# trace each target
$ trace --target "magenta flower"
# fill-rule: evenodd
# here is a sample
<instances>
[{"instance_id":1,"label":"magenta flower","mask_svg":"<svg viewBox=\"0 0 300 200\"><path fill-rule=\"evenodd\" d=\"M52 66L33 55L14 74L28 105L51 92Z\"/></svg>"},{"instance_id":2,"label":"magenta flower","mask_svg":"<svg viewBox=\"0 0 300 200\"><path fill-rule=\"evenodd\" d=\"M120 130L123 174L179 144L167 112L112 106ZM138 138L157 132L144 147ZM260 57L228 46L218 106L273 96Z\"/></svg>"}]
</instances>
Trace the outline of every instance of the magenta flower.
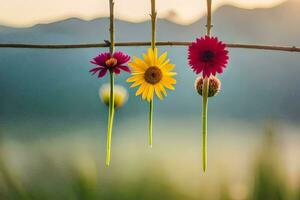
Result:
<instances>
[{"instance_id":1,"label":"magenta flower","mask_svg":"<svg viewBox=\"0 0 300 200\"><path fill-rule=\"evenodd\" d=\"M209 77L211 74L215 76L217 72L221 74L223 72L223 68L226 68L227 63L229 58L228 53L226 46L223 42L219 41L217 37L213 37L205 36L206 37L197 38L196 41L191 44L188 49L188 56L189 64L195 73L198 74L202 72L202 76L205 77Z\"/></svg>"},{"instance_id":2,"label":"magenta flower","mask_svg":"<svg viewBox=\"0 0 300 200\"><path fill-rule=\"evenodd\" d=\"M90 72L94 75L95 73L99 72L98 74L98 78L100 78L106 75L107 71L109 71L119 75L121 70L125 71L129 73L131 72L129 68L126 65L126 63L130 60L130 56L122 52L115 52L112 56L109 52L105 52L100 54L94 58L93 59L91 62L92 63L98 66L94 68L89 71Z\"/></svg>"}]
</instances>

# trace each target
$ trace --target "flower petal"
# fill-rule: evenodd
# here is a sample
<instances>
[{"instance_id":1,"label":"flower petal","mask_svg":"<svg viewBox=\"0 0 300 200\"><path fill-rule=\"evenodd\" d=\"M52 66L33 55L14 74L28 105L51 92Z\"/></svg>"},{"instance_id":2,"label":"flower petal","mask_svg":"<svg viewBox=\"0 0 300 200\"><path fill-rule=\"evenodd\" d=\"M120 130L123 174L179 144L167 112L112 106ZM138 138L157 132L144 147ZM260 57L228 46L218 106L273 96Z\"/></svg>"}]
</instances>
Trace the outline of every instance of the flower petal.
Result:
<instances>
[{"instance_id":1,"label":"flower petal","mask_svg":"<svg viewBox=\"0 0 300 200\"><path fill-rule=\"evenodd\" d=\"M154 88L155 87L151 85L150 84L149 89L147 96L147 99L150 103L150 100L154 99L153 98Z\"/></svg>"},{"instance_id":2,"label":"flower petal","mask_svg":"<svg viewBox=\"0 0 300 200\"><path fill-rule=\"evenodd\" d=\"M107 69L103 69L99 72L98 77L99 78L101 78L106 75L107 71Z\"/></svg>"},{"instance_id":3,"label":"flower petal","mask_svg":"<svg viewBox=\"0 0 300 200\"><path fill-rule=\"evenodd\" d=\"M94 64L96 64L100 66L106 66L105 62L109 59L111 58L111 54L108 52L104 52L106 53L102 53L97 56L94 58L93 59L91 62Z\"/></svg>"},{"instance_id":4,"label":"flower petal","mask_svg":"<svg viewBox=\"0 0 300 200\"><path fill-rule=\"evenodd\" d=\"M142 94L142 93L145 89L146 84L142 84L138 89L139 90L137 90L135 95L137 96L141 94Z\"/></svg>"},{"instance_id":5,"label":"flower petal","mask_svg":"<svg viewBox=\"0 0 300 200\"><path fill-rule=\"evenodd\" d=\"M142 94L142 98L144 101L147 97L150 85L148 84L144 86L146 87L145 88Z\"/></svg>"},{"instance_id":6,"label":"flower petal","mask_svg":"<svg viewBox=\"0 0 300 200\"><path fill-rule=\"evenodd\" d=\"M105 69L103 67L99 66L94 68L93 68L90 70L88 71L90 72L94 75L96 72L102 70L100 69Z\"/></svg>"},{"instance_id":7,"label":"flower petal","mask_svg":"<svg viewBox=\"0 0 300 200\"><path fill-rule=\"evenodd\" d=\"M155 92L158 98L161 100L163 99L163 97L161 93L160 88L157 84L155 87Z\"/></svg>"},{"instance_id":8,"label":"flower petal","mask_svg":"<svg viewBox=\"0 0 300 200\"><path fill-rule=\"evenodd\" d=\"M133 62L129 62L128 64L133 70L135 72L141 73L145 71L145 67L141 67L143 66L136 64L138 63Z\"/></svg>"},{"instance_id":9,"label":"flower petal","mask_svg":"<svg viewBox=\"0 0 300 200\"><path fill-rule=\"evenodd\" d=\"M151 61L147 54L142 54L144 60L147 65L149 66L153 65L151 63Z\"/></svg>"},{"instance_id":10,"label":"flower petal","mask_svg":"<svg viewBox=\"0 0 300 200\"><path fill-rule=\"evenodd\" d=\"M130 77L127 79L127 82L134 82L140 79L141 78L143 77L140 75L134 75Z\"/></svg>"},{"instance_id":11,"label":"flower petal","mask_svg":"<svg viewBox=\"0 0 300 200\"><path fill-rule=\"evenodd\" d=\"M144 70L148 68L148 65L145 63L146 62L141 59L137 57L134 57L134 61L136 64L136 66L138 66L143 69L144 69Z\"/></svg>"},{"instance_id":12,"label":"flower petal","mask_svg":"<svg viewBox=\"0 0 300 200\"><path fill-rule=\"evenodd\" d=\"M188 48L188 62L190 66L196 74L202 73L203 78L204 77L209 77L210 75L214 75L217 73L222 73L224 69L220 70L220 68L224 67L225 68L228 62L228 53L226 45L223 42L219 41L217 37L203 36L205 37L197 38Z\"/></svg>"},{"instance_id":13,"label":"flower petal","mask_svg":"<svg viewBox=\"0 0 300 200\"><path fill-rule=\"evenodd\" d=\"M170 83L164 79L162 81L163 86L166 87L166 88L171 90L175 90L174 86L172 85L170 84L172 83Z\"/></svg>"},{"instance_id":14,"label":"flower petal","mask_svg":"<svg viewBox=\"0 0 300 200\"><path fill-rule=\"evenodd\" d=\"M159 83L158 86L164 95L165 96L167 96L167 93L163 85L164 84Z\"/></svg>"},{"instance_id":15,"label":"flower petal","mask_svg":"<svg viewBox=\"0 0 300 200\"><path fill-rule=\"evenodd\" d=\"M174 69L175 65L176 64L166 64L163 68L168 71L170 71Z\"/></svg>"},{"instance_id":16,"label":"flower petal","mask_svg":"<svg viewBox=\"0 0 300 200\"><path fill-rule=\"evenodd\" d=\"M162 68L170 62L170 59L167 59L167 60L163 62L160 66L160 68Z\"/></svg>"},{"instance_id":17,"label":"flower petal","mask_svg":"<svg viewBox=\"0 0 300 200\"><path fill-rule=\"evenodd\" d=\"M134 83L129 87L131 88L135 87L145 82L146 81L142 78L135 80Z\"/></svg>"},{"instance_id":18,"label":"flower petal","mask_svg":"<svg viewBox=\"0 0 300 200\"><path fill-rule=\"evenodd\" d=\"M164 77L164 81L169 84L176 84L176 79L175 79L171 77L166 77L168 76Z\"/></svg>"},{"instance_id":19,"label":"flower petal","mask_svg":"<svg viewBox=\"0 0 300 200\"><path fill-rule=\"evenodd\" d=\"M166 75L169 76L174 76L178 74L175 72L166 72Z\"/></svg>"},{"instance_id":20,"label":"flower petal","mask_svg":"<svg viewBox=\"0 0 300 200\"><path fill-rule=\"evenodd\" d=\"M113 68L113 72L118 75L119 73L120 75L120 69L116 68Z\"/></svg>"},{"instance_id":21,"label":"flower petal","mask_svg":"<svg viewBox=\"0 0 300 200\"><path fill-rule=\"evenodd\" d=\"M165 52L159 57L158 61L158 65L161 65L163 63L167 56L167 52Z\"/></svg>"},{"instance_id":22,"label":"flower petal","mask_svg":"<svg viewBox=\"0 0 300 200\"><path fill-rule=\"evenodd\" d=\"M122 65L121 65L116 68L119 68L129 73L132 71L126 66Z\"/></svg>"},{"instance_id":23,"label":"flower petal","mask_svg":"<svg viewBox=\"0 0 300 200\"><path fill-rule=\"evenodd\" d=\"M118 60L117 61L118 65L122 65L126 63L130 60L130 56L128 56L128 55L124 53L119 51L120 52L115 52L113 55L114 58Z\"/></svg>"},{"instance_id":24,"label":"flower petal","mask_svg":"<svg viewBox=\"0 0 300 200\"><path fill-rule=\"evenodd\" d=\"M150 65L153 66L155 65L154 53L152 49L153 48L148 48L148 56L150 61Z\"/></svg>"}]
</instances>

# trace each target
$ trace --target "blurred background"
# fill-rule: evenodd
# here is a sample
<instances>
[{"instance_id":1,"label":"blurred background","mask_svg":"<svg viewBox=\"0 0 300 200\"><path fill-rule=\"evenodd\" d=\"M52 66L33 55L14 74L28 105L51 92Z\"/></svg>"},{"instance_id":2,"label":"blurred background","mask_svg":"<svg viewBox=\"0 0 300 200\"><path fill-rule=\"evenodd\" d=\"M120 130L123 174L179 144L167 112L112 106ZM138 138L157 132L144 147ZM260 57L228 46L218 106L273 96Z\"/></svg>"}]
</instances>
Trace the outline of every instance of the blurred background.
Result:
<instances>
[{"instance_id":1,"label":"blurred background","mask_svg":"<svg viewBox=\"0 0 300 200\"><path fill-rule=\"evenodd\" d=\"M194 81L196 77L187 65L187 47L159 47L160 53L168 51L172 62L176 64L177 83L175 92L169 92L164 101L155 100L153 140L154 144L151 150L147 145L148 104L134 95L135 90L128 90L129 96L128 103L116 111L112 143L112 159L110 168L105 167L107 108L100 100L98 96L99 87L108 82L107 77L99 80L88 72L93 66L89 62L93 57L106 49L74 49L62 50L18 49L9 48L0 50L0 199L177 199L234 199L238 200L255 199L269 200L283 199L300 200L300 88L300 53L295 53L240 49L230 49L230 61L228 67L220 78L222 82L222 91L209 101L208 142L208 171L204 174L201 169L201 98L194 89ZM226 4L216 0L213 17L213 34L228 43L244 43L300 46L300 4L299 0L277 1L247 1L230 1ZM38 6L33 13L19 12L20 24L10 23L1 16L0 43L69 44L102 42L109 37L107 18L95 16L93 19L80 17L74 13L73 17L60 18L52 22L37 21L23 22L32 15L37 14ZM197 19L186 17L175 9L168 12L157 21L157 41L190 41L205 34L205 16L196 16ZM150 21L141 21L148 16L144 11L144 16L138 16L130 21L124 21L121 15L116 22L116 41L150 41ZM144 53L147 47L116 47L132 56ZM129 75L124 73L116 78L116 83L129 89L125 81ZM21 10L23 1L1 1L9 8L15 2L17 10ZM148 2L137 3L137 8L149 7ZM182 6L187 4L193 7L193 0L181 2ZM170 6L179 5L180 1L169 1ZM96 5L103 10L107 10L107 4ZM134 12L135 6L131 1L129 12ZM205 4L196 4L203 11ZM158 5L158 11L163 10L163 5ZM120 6L116 12L123 10ZM176 6L179 11L181 6Z\"/></svg>"}]
</instances>

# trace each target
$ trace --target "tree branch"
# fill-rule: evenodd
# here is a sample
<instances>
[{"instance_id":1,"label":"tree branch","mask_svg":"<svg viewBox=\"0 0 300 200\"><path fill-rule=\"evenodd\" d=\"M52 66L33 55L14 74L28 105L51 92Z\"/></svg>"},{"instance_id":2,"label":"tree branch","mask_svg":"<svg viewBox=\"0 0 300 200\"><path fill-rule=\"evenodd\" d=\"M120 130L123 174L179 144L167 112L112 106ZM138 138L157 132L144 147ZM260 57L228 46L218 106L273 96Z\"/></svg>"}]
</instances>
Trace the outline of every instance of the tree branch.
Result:
<instances>
[{"instance_id":1,"label":"tree branch","mask_svg":"<svg viewBox=\"0 0 300 200\"><path fill-rule=\"evenodd\" d=\"M80 44L60 45L44 44L46 45L40 44L0 44L0 48L26 48L47 49L66 49L87 48L99 48L110 47L110 42L108 41L103 42L105 43L98 43ZM240 48L249 49L270 50L277 51L296 52L300 52L300 48L293 46L280 46L252 44L243 44L229 43L226 45L230 48ZM157 47L158 46L187 46L191 44L191 42L166 41L161 41L163 42L156 42ZM118 42L114 44L117 46L150 46L152 42Z\"/></svg>"}]
</instances>

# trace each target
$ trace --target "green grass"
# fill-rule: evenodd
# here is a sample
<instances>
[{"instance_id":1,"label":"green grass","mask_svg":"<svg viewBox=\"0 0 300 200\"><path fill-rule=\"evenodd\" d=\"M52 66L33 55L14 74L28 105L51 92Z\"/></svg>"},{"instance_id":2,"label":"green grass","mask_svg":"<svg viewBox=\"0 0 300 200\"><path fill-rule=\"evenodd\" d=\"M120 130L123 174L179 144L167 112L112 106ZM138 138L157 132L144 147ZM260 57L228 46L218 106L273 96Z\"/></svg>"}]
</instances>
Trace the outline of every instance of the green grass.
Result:
<instances>
[{"instance_id":1,"label":"green grass","mask_svg":"<svg viewBox=\"0 0 300 200\"><path fill-rule=\"evenodd\" d=\"M182 163L178 163L180 154L163 164L159 155L154 153L151 159L140 157L134 160L116 156L111 158L117 160L107 169L98 157L98 152L92 153L73 141L69 145L74 145L76 152L69 152L71 147L61 142L57 147L47 143L32 144L28 142L21 145L16 142L10 141L1 143L0 164L0 199L9 200L77 200L93 200L97 199L112 200L161 200L171 199L176 200L216 199L225 200L231 199L276 200L297 200L300 196L300 188L292 189L287 180L283 169L278 148L278 139L271 128L267 128L261 141L254 150L254 158L250 168L240 170L247 170L246 182L238 184L228 175L228 171L222 169L222 165L218 166L224 174L220 175L211 173L201 174L201 166L199 158L199 176L187 176L188 172L194 168L193 163L187 162L186 168L174 167L175 171L169 171L168 165L176 165L181 166ZM86 143L89 147L93 145L81 139L79 143ZM139 161L142 165L135 166ZM127 167L121 163L128 163ZM124 152L124 156L128 155Z\"/></svg>"}]
</instances>

